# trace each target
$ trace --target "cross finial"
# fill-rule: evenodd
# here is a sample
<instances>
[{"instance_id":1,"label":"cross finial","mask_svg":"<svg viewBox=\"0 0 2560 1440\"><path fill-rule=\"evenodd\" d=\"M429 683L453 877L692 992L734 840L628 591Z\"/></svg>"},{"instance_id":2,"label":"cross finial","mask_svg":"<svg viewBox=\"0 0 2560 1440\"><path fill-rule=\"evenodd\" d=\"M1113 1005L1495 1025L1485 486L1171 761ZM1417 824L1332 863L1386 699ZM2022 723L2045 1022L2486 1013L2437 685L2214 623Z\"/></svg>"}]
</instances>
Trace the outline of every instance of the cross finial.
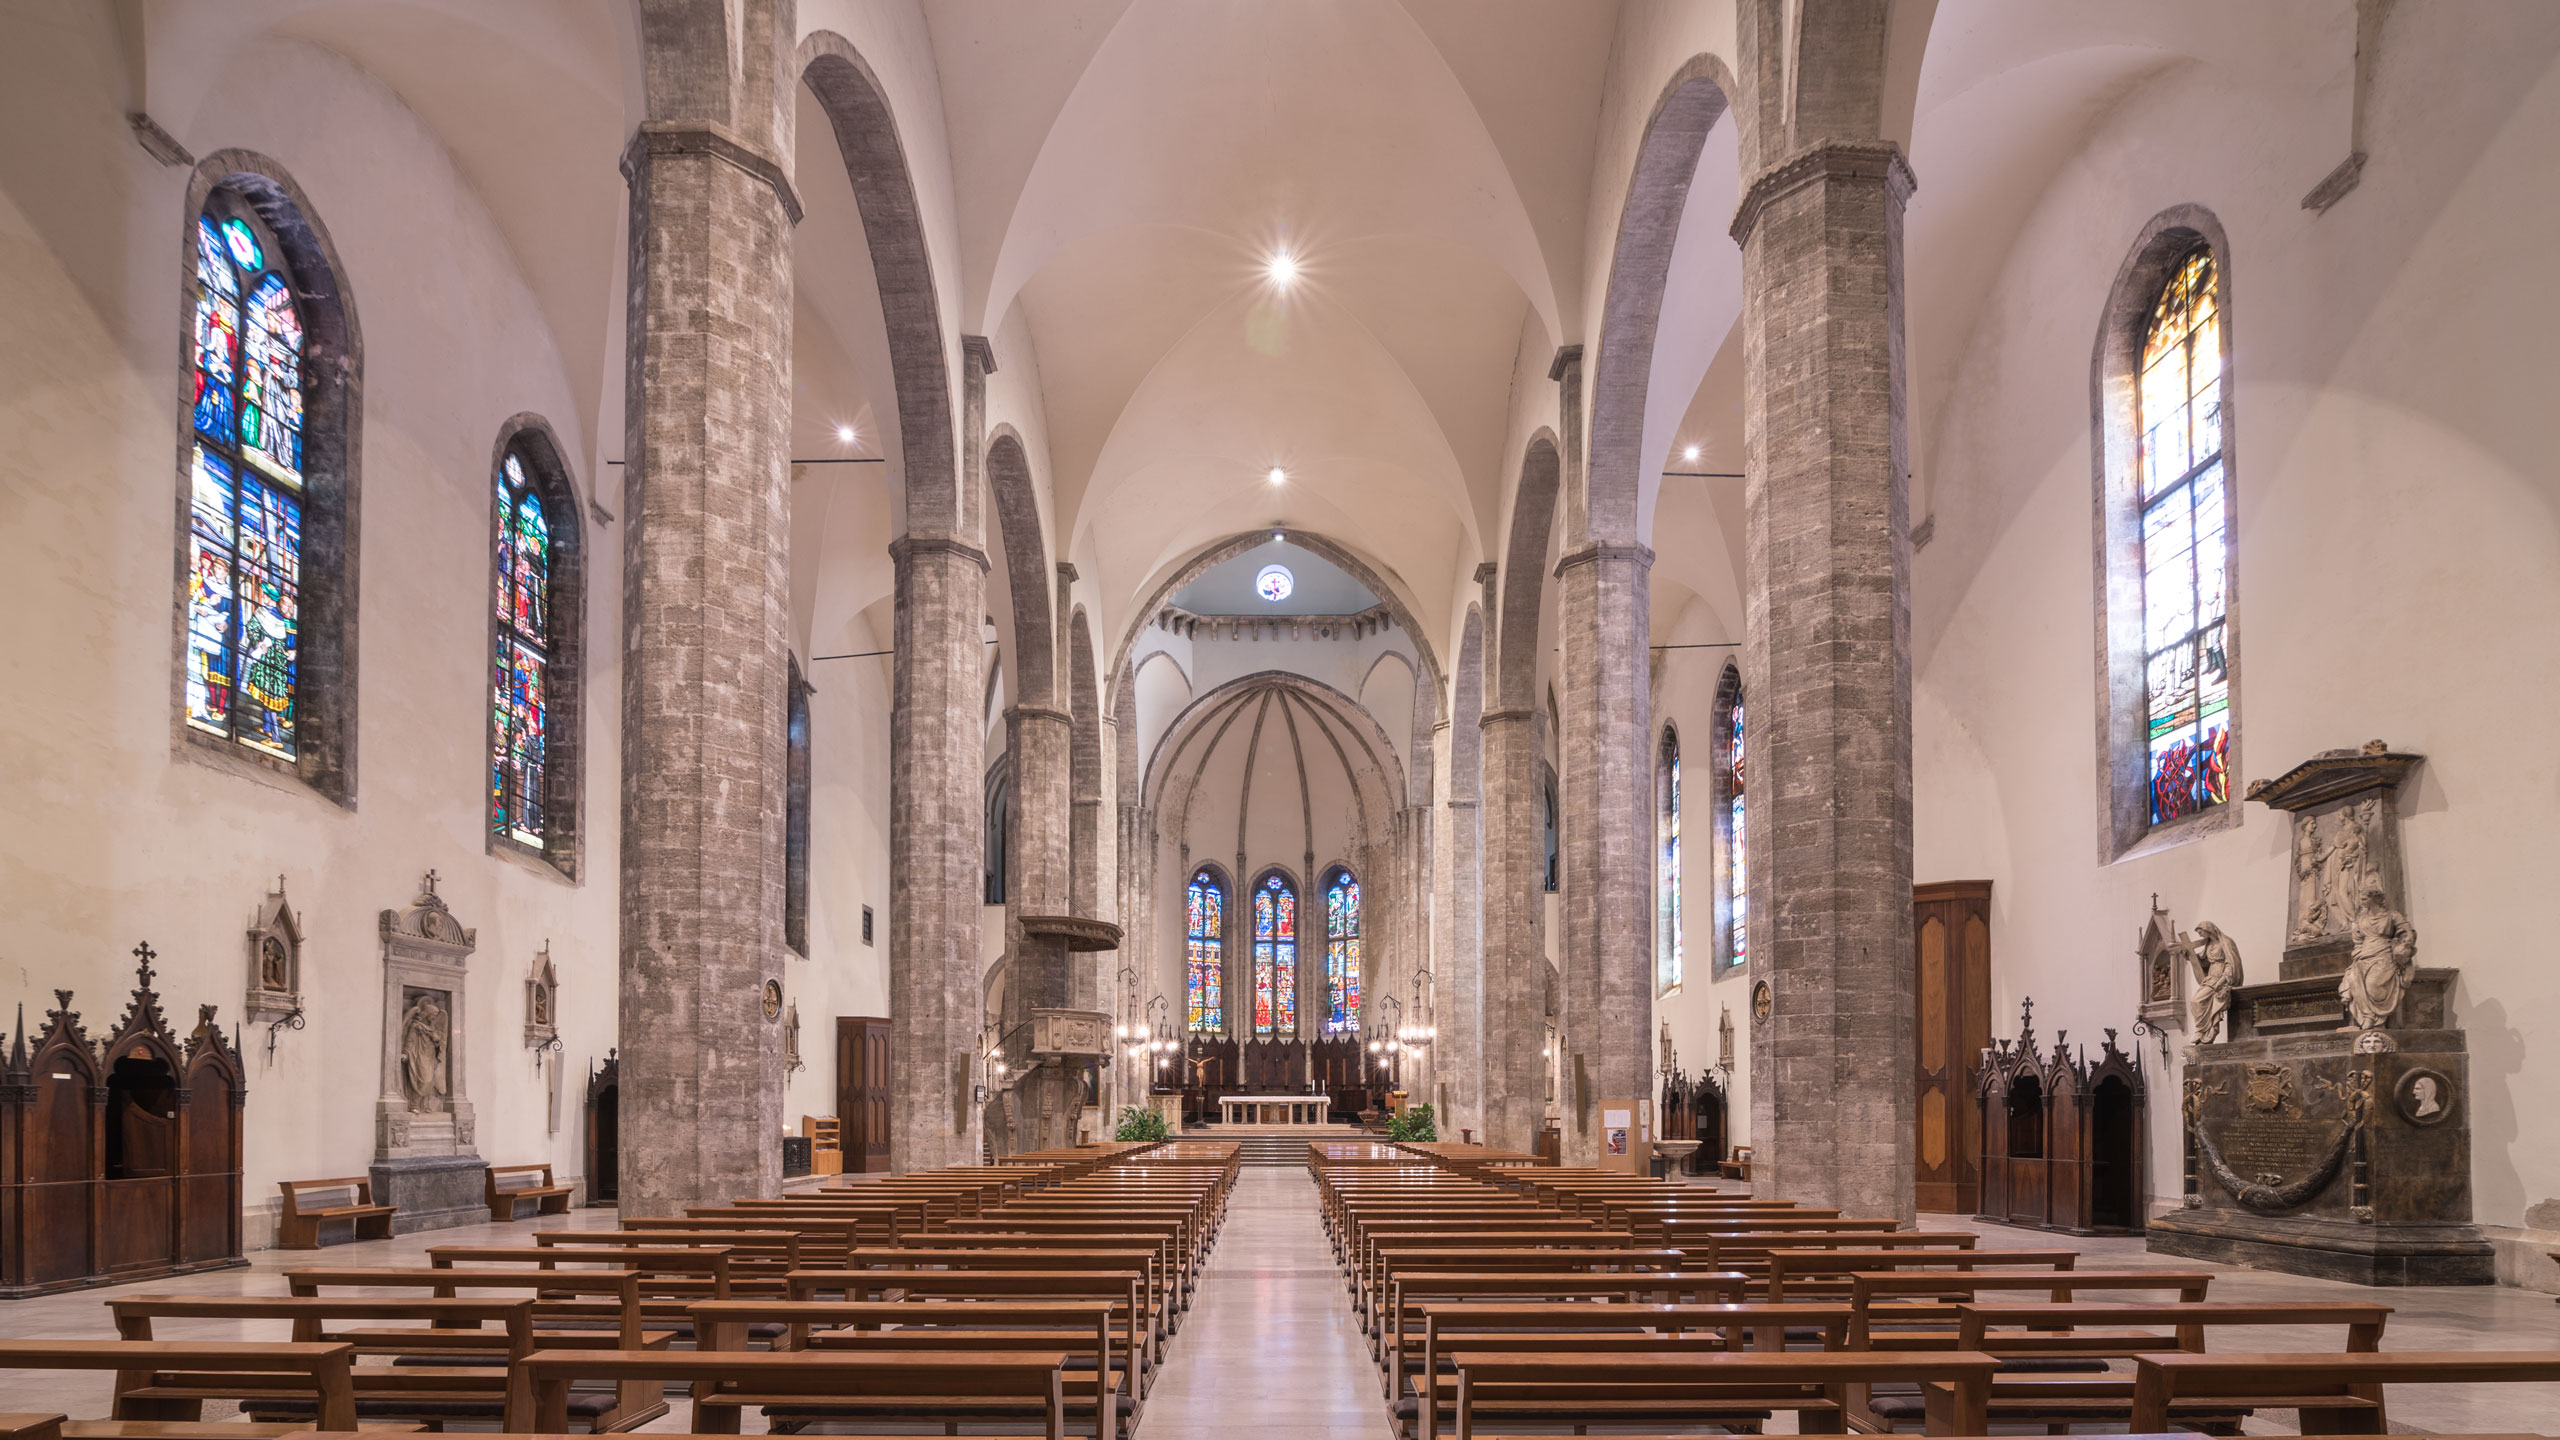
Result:
<instances>
[{"instance_id":1,"label":"cross finial","mask_svg":"<svg viewBox=\"0 0 2560 1440\"><path fill-rule=\"evenodd\" d=\"M436 870L430 869L424 874L424 883L428 894L433 896L436 892L436 885L440 878Z\"/></svg>"},{"instance_id":2,"label":"cross finial","mask_svg":"<svg viewBox=\"0 0 2560 1440\"><path fill-rule=\"evenodd\" d=\"M2031 996L2022 1000L2022 1026L2031 1029L2033 1000Z\"/></svg>"},{"instance_id":3,"label":"cross finial","mask_svg":"<svg viewBox=\"0 0 2560 1440\"><path fill-rule=\"evenodd\" d=\"M138 959L138 973L140 984L147 989L153 972L151 962L157 958L157 954L146 941L136 945L132 952Z\"/></svg>"}]
</instances>

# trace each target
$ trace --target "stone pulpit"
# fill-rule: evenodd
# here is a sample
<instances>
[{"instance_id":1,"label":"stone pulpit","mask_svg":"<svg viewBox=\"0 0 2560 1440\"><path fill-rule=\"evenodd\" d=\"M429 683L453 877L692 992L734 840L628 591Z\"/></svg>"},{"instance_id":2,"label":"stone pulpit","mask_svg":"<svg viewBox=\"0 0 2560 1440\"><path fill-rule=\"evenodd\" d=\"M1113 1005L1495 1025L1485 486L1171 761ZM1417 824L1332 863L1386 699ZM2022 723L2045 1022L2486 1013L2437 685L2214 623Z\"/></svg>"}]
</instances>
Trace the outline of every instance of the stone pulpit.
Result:
<instances>
[{"instance_id":1,"label":"stone pulpit","mask_svg":"<svg viewBox=\"0 0 2560 1440\"><path fill-rule=\"evenodd\" d=\"M2397 788L2421 756L2394 753L2377 740L2358 750L2331 750L2249 790L2248 798L2291 816L2286 942L2276 980L2227 987L2227 1017L2199 1006L2183 1079L2184 1207L2151 1222L2150 1250L2376 1285L2486 1284L2494 1280L2492 1248L2471 1221L2467 1043L2450 1010L2455 970L2419 966L2417 931L2406 914L2400 860Z\"/></svg>"},{"instance_id":2,"label":"stone pulpit","mask_svg":"<svg viewBox=\"0 0 2560 1440\"><path fill-rule=\"evenodd\" d=\"M459 924L436 891L437 876L430 870L408 908L379 912L384 976L381 1086L376 1105L376 1153L371 1169L374 1200L399 1206L392 1228L397 1234L484 1221L486 1163L476 1154L474 1110L465 1092L466 965L476 946L476 932Z\"/></svg>"}]
</instances>

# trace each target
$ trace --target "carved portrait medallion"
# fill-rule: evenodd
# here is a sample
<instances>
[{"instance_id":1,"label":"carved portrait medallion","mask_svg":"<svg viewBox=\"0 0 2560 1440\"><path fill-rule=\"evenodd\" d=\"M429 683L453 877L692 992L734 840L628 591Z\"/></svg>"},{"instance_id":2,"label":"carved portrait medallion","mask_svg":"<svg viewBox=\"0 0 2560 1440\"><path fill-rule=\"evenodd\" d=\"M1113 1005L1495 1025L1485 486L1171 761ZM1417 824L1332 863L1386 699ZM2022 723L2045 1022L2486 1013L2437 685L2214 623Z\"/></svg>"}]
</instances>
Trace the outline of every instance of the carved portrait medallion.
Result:
<instances>
[{"instance_id":1,"label":"carved portrait medallion","mask_svg":"<svg viewBox=\"0 0 2560 1440\"><path fill-rule=\"evenodd\" d=\"M1755 1024L1767 1020L1773 1011L1773 995L1769 982L1764 979L1755 983L1752 991L1751 1012Z\"/></svg>"},{"instance_id":2,"label":"carved portrait medallion","mask_svg":"<svg viewBox=\"0 0 2560 1440\"><path fill-rule=\"evenodd\" d=\"M2414 1126L2431 1127L2442 1123L2452 1116L2457 1107L2458 1097L2457 1088L2451 1078L2439 1070L2426 1067L2413 1067L2403 1073L2394 1088L2394 1105L2403 1120Z\"/></svg>"},{"instance_id":3,"label":"carved portrait medallion","mask_svg":"<svg viewBox=\"0 0 2560 1440\"><path fill-rule=\"evenodd\" d=\"M769 1020L780 1018L783 1006L783 992L778 980L769 979L764 982L762 993L762 1006L765 1017Z\"/></svg>"}]
</instances>

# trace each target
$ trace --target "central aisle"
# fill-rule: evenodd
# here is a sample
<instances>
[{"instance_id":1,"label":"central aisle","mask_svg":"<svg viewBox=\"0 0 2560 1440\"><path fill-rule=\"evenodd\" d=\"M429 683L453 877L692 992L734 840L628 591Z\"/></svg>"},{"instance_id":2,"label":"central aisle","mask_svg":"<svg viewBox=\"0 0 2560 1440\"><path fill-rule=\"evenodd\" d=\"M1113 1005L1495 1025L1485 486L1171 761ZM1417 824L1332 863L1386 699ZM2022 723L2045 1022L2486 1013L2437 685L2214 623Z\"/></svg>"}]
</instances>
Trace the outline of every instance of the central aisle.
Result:
<instances>
[{"instance_id":1,"label":"central aisle","mask_svg":"<svg viewBox=\"0 0 2560 1440\"><path fill-rule=\"evenodd\" d=\"M1272 1440L1309 1440L1337 1436L1379 1440L1388 1430L1378 1383L1317 1215L1315 1186L1303 1168L1247 1168L1242 1171L1230 1199L1229 1214L1192 1310L1175 1340L1137 1428L1142 1440L1190 1440L1231 1436L1243 1429Z\"/></svg>"}]
</instances>

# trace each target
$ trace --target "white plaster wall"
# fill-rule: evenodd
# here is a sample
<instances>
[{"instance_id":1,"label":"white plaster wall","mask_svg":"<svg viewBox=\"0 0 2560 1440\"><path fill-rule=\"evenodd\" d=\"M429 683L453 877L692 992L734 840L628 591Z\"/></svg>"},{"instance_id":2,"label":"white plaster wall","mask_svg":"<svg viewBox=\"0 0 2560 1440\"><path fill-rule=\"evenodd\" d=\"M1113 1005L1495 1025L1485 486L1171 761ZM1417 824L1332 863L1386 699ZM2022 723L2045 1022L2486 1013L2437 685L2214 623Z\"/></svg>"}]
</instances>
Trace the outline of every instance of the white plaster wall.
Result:
<instances>
[{"instance_id":1,"label":"white plaster wall","mask_svg":"<svg viewBox=\"0 0 2560 1440\"><path fill-rule=\"evenodd\" d=\"M2560 702L2560 534L2546 420L2560 368L2548 341L2560 321L2545 241L2559 221L2560 13L2538 6L2415 5L2394 10L2374 80L2362 186L2321 217L2297 199L2345 153L2339 113L2278 76L2178 65L2127 98L2057 172L2005 260L1955 377L1940 441L1920 463L1935 476L1936 541L1914 561L1916 878L1993 878L1994 1033L2014 1033L2019 1000L2034 995L2039 1033L2095 1042L2103 1026L2129 1030L2136 1002L2133 942L2155 892L2182 927L2214 919L2240 943L2252 980L2274 979L2282 939L2287 827L2253 804L2237 828L2122 863L2099 864L2091 516L2089 359L2113 274L2146 218L2175 203L2207 205L2228 229L2234 351L2241 763L2234 790L2328 748L2379 738L2429 757L2401 795L2410 912L2424 964L2460 967L2455 1009L2470 1042L2476 1218L2518 1225L2527 1206L2560 1194L2560 1131L2533 1099L2560 1086L2560 1053L2531 1041L2560 1023L2560 983L2546 961L2545 870L2560 846L2560 781L2545 719ZM2174 1095L2149 1043L2151 1189L2174 1198L2178 1173ZM1914 165L1929 173L1925 118Z\"/></svg>"},{"instance_id":2,"label":"white plaster wall","mask_svg":"<svg viewBox=\"0 0 2560 1440\"><path fill-rule=\"evenodd\" d=\"M1724 882L1716 858L1713 775L1717 689L1727 663L1738 661L1739 649L1694 649L1654 652L1651 669L1655 744L1666 725L1675 727L1680 738L1683 777L1681 900L1684 975L1679 985L1657 992L1654 1063L1660 1065L1660 1028L1668 1025L1679 1066L1693 1077L1715 1064L1720 1016L1730 1010L1735 1036L1735 1069L1726 1077L1728 1143L1749 1144L1750 1061L1748 986L1745 970L1716 974L1715 913L1718 886ZM1707 601L1656 578L1657 644L1708 644L1734 639ZM1657 867L1656 896L1662 882Z\"/></svg>"},{"instance_id":3,"label":"white plaster wall","mask_svg":"<svg viewBox=\"0 0 2560 1440\"><path fill-rule=\"evenodd\" d=\"M462 1088L478 1108L480 1152L499 1163L553 1160L564 1176L580 1172L582 1074L614 1041L620 528L588 522L586 844L582 882L485 850L490 453L500 422L521 410L546 414L558 431L582 497L595 492L572 383L502 233L429 128L380 82L316 44L268 38L235 51L189 114L166 117L198 150L250 147L285 165L335 242L363 334L359 794L348 811L289 781L249 778L172 751L171 715L180 330L177 270L187 172L159 167L134 144L118 109L125 90L102 13L92 27L67 13L59 25L13 26L0 93L0 322L0 515L0 591L19 623L22 683L0 695L0 889L14 923L0 959L0 1002L42 1012L53 987L69 987L94 1034L123 1009L137 939L161 951L163 1003L182 1029L203 1002L236 1020L246 977L243 933L253 908L280 873L305 923L306 1031L284 1034L270 1063L262 1034L249 1036L245 1201L262 1217L279 1179L359 1172L370 1158L382 1018L377 912L406 904L430 867L460 922L476 928ZM533 1055L523 1046L524 978L546 942L562 976L563 1123L551 1133Z\"/></svg>"}]
</instances>

